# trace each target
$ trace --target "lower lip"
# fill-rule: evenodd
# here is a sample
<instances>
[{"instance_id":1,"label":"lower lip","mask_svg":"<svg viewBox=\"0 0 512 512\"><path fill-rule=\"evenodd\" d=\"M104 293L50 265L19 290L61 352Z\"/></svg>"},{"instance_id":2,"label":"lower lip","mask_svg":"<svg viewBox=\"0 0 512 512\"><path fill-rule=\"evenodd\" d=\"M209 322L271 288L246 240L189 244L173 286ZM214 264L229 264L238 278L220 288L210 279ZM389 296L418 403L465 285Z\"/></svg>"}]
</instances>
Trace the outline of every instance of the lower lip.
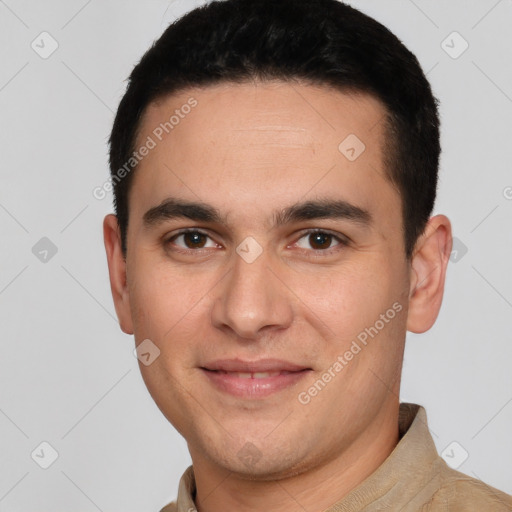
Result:
<instances>
[{"instance_id":1,"label":"lower lip","mask_svg":"<svg viewBox=\"0 0 512 512\"><path fill-rule=\"evenodd\" d=\"M245 398L263 398L294 385L311 372L311 370L305 370L281 374L275 376L264 378L241 378L231 373L224 373L217 371L207 370L202 367L202 371L214 386L223 391L235 396Z\"/></svg>"}]
</instances>

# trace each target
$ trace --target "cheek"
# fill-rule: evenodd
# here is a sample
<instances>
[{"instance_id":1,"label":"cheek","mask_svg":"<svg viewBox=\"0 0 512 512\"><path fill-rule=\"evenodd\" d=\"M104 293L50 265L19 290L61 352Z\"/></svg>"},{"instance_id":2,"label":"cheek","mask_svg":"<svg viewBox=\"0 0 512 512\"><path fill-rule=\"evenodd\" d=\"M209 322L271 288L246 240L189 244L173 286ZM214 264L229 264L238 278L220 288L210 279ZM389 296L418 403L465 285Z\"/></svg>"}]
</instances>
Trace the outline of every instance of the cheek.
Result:
<instances>
[{"instance_id":1,"label":"cheek","mask_svg":"<svg viewBox=\"0 0 512 512\"><path fill-rule=\"evenodd\" d=\"M139 260L136 267L134 264L135 271L130 277L129 284L130 304L136 339L151 338L156 344L164 335L178 320L183 314L181 309L185 307L185 301L176 299L177 293L183 300L183 293L179 289L179 283L172 279L168 272L163 271L159 266L150 264L141 265Z\"/></svg>"},{"instance_id":2,"label":"cheek","mask_svg":"<svg viewBox=\"0 0 512 512\"><path fill-rule=\"evenodd\" d=\"M397 294L393 284L396 280L389 274L389 269L368 261L363 263L353 264L342 267L328 269L322 273L296 275L294 283L289 287L295 290L298 298L304 305L303 309L304 313L312 324L316 325L330 337L336 336L340 341L358 334L363 329L377 320L381 314L391 307L394 301L393 297Z\"/></svg>"},{"instance_id":3,"label":"cheek","mask_svg":"<svg viewBox=\"0 0 512 512\"><path fill-rule=\"evenodd\" d=\"M139 266L130 284L130 303L136 340L141 341L148 338L158 346L164 359L177 360L176 353L181 353L180 357L185 357L190 352L184 349L192 346L207 336L204 331L208 328L208 323L204 320L209 317L209 296L207 292L215 285L215 279L210 279L205 275L188 275L164 262L153 261L143 266Z\"/></svg>"}]
</instances>

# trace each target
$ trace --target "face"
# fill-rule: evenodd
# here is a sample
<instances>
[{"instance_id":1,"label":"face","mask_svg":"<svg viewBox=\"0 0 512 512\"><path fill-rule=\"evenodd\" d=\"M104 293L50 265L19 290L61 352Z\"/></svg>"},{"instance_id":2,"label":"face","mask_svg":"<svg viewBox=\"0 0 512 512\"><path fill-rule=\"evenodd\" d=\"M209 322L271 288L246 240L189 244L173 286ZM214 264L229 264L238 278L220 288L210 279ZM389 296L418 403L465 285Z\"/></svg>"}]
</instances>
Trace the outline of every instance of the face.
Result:
<instances>
[{"instance_id":1,"label":"face","mask_svg":"<svg viewBox=\"0 0 512 512\"><path fill-rule=\"evenodd\" d=\"M298 473L345 452L376 430L390 411L396 409L410 289L410 266L404 255L400 196L386 177L383 163L384 107L371 96L341 93L326 88L278 83L227 84L186 91L152 104L146 111L138 138L137 148L152 139L156 144L140 162L131 187L126 263L126 288L115 302L124 332L134 332L137 345L148 338L161 353L150 365L139 364L146 385L162 412L187 440L193 460L203 459L235 473L261 479ZM161 127L178 110L171 129Z\"/></svg>"}]
</instances>

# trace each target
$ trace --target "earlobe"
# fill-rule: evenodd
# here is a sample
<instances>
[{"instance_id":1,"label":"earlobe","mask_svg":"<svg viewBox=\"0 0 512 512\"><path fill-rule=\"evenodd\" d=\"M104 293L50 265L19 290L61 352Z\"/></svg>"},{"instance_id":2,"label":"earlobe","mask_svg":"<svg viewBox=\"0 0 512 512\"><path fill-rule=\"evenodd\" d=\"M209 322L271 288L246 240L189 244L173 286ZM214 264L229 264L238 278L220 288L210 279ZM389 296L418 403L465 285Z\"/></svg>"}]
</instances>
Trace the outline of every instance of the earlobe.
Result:
<instances>
[{"instance_id":1,"label":"earlobe","mask_svg":"<svg viewBox=\"0 0 512 512\"><path fill-rule=\"evenodd\" d=\"M129 299L129 292L127 284L126 271L126 261L122 249L120 232L117 218L114 214L110 214L105 217L103 224L103 229L104 241L109 271L111 290L117 315L122 331L128 334L133 334L133 327Z\"/></svg>"},{"instance_id":2,"label":"earlobe","mask_svg":"<svg viewBox=\"0 0 512 512\"><path fill-rule=\"evenodd\" d=\"M452 246L451 223L445 215L437 215L430 219L423 233L417 242L411 263L411 273L407 330L416 333L422 333L431 328L437 318L442 302L447 267Z\"/></svg>"}]
</instances>

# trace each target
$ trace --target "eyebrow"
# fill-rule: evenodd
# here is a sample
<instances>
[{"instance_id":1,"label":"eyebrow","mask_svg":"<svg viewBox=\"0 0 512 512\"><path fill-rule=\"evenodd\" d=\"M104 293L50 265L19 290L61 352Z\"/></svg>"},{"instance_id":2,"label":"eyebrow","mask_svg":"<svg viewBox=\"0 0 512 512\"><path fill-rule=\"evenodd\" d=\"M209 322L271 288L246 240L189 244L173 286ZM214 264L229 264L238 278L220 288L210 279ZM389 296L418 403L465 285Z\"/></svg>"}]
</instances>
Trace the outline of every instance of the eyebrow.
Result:
<instances>
[{"instance_id":1,"label":"eyebrow","mask_svg":"<svg viewBox=\"0 0 512 512\"><path fill-rule=\"evenodd\" d=\"M368 210L352 204L344 200L322 199L317 199L294 204L281 210L274 210L272 217L273 221L272 228L301 221L319 219L341 219L351 221L367 228L373 222L372 216ZM167 198L158 205L148 210L143 217L144 226L149 228L168 220L184 218L199 222L222 224L227 225L227 218L216 208L206 203L172 198Z\"/></svg>"}]
</instances>

